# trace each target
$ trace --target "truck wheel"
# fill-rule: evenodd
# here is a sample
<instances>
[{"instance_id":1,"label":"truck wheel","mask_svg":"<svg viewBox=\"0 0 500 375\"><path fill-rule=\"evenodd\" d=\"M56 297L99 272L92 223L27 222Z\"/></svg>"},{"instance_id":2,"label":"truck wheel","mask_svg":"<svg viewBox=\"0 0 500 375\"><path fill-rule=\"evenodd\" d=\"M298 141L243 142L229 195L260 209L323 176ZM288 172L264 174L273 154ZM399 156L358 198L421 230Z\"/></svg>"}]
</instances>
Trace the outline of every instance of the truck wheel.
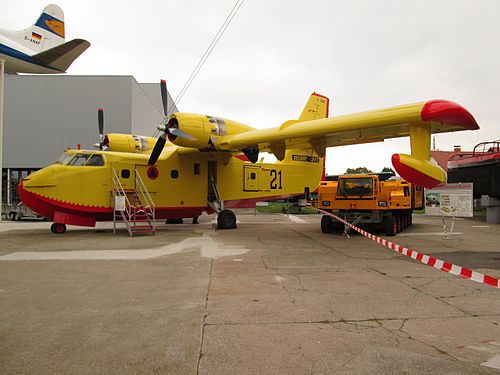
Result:
<instances>
[{"instance_id":1,"label":"truck wheel","mask_svg":"<svg viewBox=\"0 0 500 375\"><path fill-rule=\"evenodd\" d=\"M327 215L323 215L321 219L321 229L322 233L332 233L334 229L332 219L331 217Z\"/></svg>"},{"instance_id":2,"label":"truck wheel","mask_svg":"<svg viewBox=\"0 0 500 375\"><path fill-rule=\"evenodd\" d=\"M394 236L397 232L397 225L395 217L391 216L386 216L383 223L384 229L384 231L387 236Z\"/></svg>"},{"instance_id":3,"label":"truck wheel","mask_svg":"<svg viewBox=\"0 0 500 375\"><path fill-rule=\"evenodd\" d=\"M228 210L222 210L218 215L217 219L218 229L231 229L236 228L236 217L234 213L232 211Z\"/></svg>"}]
</instances>

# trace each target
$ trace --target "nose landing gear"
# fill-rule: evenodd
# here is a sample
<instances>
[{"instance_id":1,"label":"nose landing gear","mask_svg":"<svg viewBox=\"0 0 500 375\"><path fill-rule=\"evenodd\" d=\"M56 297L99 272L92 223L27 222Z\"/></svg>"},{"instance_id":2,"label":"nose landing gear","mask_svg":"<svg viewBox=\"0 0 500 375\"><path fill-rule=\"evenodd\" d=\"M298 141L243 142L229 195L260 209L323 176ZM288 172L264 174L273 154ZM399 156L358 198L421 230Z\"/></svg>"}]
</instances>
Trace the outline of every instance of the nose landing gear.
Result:
<instances>
[{"instance_id":1,"label":"nose landing gear","mask_svg":"<svg viewBox=\"0 0 500 375\"><path fill-rule=\"evenodd\" d=\"M52 232L53 233L58 234L62 234L66 232L66 226L65 224L57 223L53 223L50 228Z\"/></svg>"}]
</instances>

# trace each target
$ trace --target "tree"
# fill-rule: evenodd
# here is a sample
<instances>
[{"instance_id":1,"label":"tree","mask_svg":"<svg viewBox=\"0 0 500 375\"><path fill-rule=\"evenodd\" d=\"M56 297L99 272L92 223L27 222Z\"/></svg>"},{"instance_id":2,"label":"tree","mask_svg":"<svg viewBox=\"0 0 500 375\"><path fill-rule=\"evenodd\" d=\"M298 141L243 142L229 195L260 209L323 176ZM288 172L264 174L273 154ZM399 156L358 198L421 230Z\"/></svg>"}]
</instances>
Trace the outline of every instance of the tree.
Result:
<instances>
[{"instance_id":1,"label":"tree","mask_svg":"<svg viewBox=\"0 0 500 375\"><path fill-rule=\"evenodd\" d=\"M362 174L373 173L372 171L365 167L359 167L355 168L347 168L346 173L347 174Z\"/></svg>"},{"instance_id":2,"label":"tree","mask_svg":"<svg viewBox=\"0 0 500 375\"><path fill-rule=\"evenodd\" d=\"M394 174L395 174L395 171L390 167L384 167L381 172L383 173L386 172L390 172Z\"/></svg>"}]
</instances>

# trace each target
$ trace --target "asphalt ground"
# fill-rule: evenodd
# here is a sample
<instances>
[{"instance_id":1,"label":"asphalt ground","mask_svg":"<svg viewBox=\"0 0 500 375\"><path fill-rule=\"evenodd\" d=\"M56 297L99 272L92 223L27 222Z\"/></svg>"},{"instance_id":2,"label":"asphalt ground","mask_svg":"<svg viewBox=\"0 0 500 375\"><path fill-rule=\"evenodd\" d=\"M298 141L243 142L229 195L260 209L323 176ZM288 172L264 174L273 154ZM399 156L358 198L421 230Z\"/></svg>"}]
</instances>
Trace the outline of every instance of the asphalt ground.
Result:
<instances>
[{"instance_id":1,"label":"asphalt ground","mask_svg":"<svg viewBox=\"0 0 500 375\"><path fill-rule=\"evenodd\" d=\"M202 216L199 224L162 225L155 236L129 237L123 228L114 236L108 222L90 230L70 226L64 235L51 234L48 222L0 222L0 374L441 374L500 374L500 290L451 275L414 261L356 234L345 236L320 233L320 215L256 214L251 211L238 211L238 229L216 231L213 217ZM500 226L471 219L456 219L453 239L444 239L441 219L414 215L414 225L392 239L397 243L434 257L496 277L500 277Z\"/></svg>"}]
</instances>

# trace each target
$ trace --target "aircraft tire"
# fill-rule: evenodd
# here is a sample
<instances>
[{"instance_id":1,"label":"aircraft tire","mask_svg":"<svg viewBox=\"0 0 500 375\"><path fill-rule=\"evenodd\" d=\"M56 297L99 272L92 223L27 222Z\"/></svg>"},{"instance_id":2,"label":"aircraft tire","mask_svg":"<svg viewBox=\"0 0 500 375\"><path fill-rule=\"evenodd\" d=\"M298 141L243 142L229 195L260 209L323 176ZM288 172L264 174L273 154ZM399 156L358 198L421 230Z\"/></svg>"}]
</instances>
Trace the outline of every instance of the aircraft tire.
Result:
<instances>
[{"instance_id":1,"label":"aircraft tire","mask_svg":"<svg viewBox=\"0 0 500 375\"><path fill-rule=\"evenodd\" d=\"M397 232L397 225L396 218L392 216L386 216L383 222L384 230L385 234L388 236L394 236Z\"/></svg>"},{"instance_id":2,"label":"aircraft tire","mask_svg":"<svg viewBox=\"0 0 500 375\"><path fill-rule=\"evenodd\" d=\"M223 210L218 214L217 221L217 228L220 229L232 229L236 228L236 217L234 213L232 211L228 210Z\"/></svg>"},{"instance_id":3,"label":"aircraft tire","mask_svg":"<svg viewBox=\"0 0 500 375\"><path fill-rule=\"evenodd\" d=\"M54 223L51 225L51 229L52 233L58 234L62 234L66 232L66 226L67 225L58 223Z\"/></svg>"},{"instance_id":4,"label":"aircraft tire","mask_svg":"<svg viewBox=\"0 0 500 375\"><path fill-rule=\"evenodd\" d=\"M331 217L327 215L323 215L321 219L321 229L322 233L332 233L334 229L333 222Z\"/></svg>"}]
</instances>

